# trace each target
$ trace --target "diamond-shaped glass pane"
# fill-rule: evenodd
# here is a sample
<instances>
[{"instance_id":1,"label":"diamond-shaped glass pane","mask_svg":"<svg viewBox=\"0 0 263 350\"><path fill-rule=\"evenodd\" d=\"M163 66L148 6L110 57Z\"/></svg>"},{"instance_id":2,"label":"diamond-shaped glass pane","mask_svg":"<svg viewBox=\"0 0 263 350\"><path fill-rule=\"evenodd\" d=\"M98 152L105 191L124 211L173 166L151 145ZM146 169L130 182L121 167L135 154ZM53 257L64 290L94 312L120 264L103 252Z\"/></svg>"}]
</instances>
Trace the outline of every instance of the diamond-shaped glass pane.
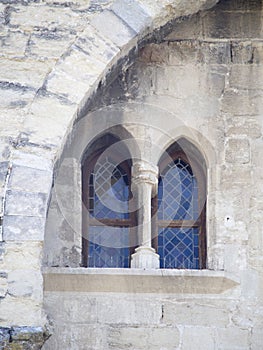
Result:
<instances>
[{"instance_id":1,"label":"diamond-shaped glass pane","mask_svg":"<svg viewBox=\"0 0 263 350\"><path fill-rule=\"evenodd\" d=\"M121 227L91 226L89 229L88 258L87 266L90 267L126 268L129 267L130 252L129 249L129 229Z\"/></svg>"},{"instance_id":2,"label":"diamond-shaped glass pane","mask_svg":"<svg viewBox=\"0 0 263 350\"><path fill-rule=\"evenodd\" d=\"M194 269L199 269L199 249L198 228L170 228L159 229L158 242L158 253L160 256L160 267L163 268Z\"/></svg>"},{"instance_id":3,"label":"diamond-shaped glass pane","mask_svg":"<svg viewBox=\"0 0 263 350\"><path fill-rule=\"evenodd\" d=\"M189 164L185 163L182 159L179 158L168 165L160 175L158 190L158 220L196 220L198 217L198 192L196 179Z\"/></svg>"},{"instance_id":4,"label":"diamond-shaped glass pane","mask_svg":"<svg viewBox=\"0 0 263 350\"><path fill-rule=\"evenodd\" d=\"M129 188L128 179L127 175L123 170L123 169L116 165L108 159L103 165L98 166L96 171L91 174L89 184L89 211L92 216L98 219L102 218L113 219L126 219L129 217L128 212Z\"/></svg>"}]
</instances>

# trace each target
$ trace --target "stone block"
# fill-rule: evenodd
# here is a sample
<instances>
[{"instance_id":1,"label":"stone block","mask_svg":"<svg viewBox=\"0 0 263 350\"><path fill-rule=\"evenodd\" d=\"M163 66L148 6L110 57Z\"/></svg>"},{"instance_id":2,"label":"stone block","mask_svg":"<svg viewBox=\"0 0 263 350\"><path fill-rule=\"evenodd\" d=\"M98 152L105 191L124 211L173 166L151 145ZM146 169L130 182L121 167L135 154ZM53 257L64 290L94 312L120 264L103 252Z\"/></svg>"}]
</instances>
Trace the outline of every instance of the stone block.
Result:
<instances>
[{"instance_id":1,"label":"stone block","mask_svg":"<svg viewBox=\"0 0 263 350\"><path fill-rule=\"evenodd\" d=\"M80 296L78 293L63 293L63 295L60 293L50 293L46 292L44 301L45 305L45 309L49 315L57 324L66 323L76 324L76 326L80 324L86 325L90 324L94 324L98 322L97 311L97 299L93 296L83 293L82 292Z\"/></svg>"},{"instance_id":2,"label":"stone block","mask_svg":"<svg viewBox=\"0 0 263 350\"><path fill-rule=\"evenodd\" d=\"M1 324L18 325L23 325L27 324L36 325L42 324L46 321L43 319L42 308L42 302L41 298L36 299L31 297L25 297L21 298L17 297L13 297L8 295L3 299L1 301Z\"/></svg>"},{"instance_id":3,"label":"stone block","mask_svg":"<svg viewBox=\"0 0 263 350\"><path fill-rule=\"evenodd\" d=\"M17 270L11 271L8 277L8 294L18 298L30 298L38 302L43 300L43 280L42 275L40 270L31 270L29 265L29 269Z\"/></svg>"},{"instance_id":4,"label":"stone block","mask_svg":"<svg viewBox=\"0 0 263 350\"><path fill-rule=\"evenodd\" d=\"M230 43L228 42L219 42L215 43L211 42L201 42L200 44L198 60L202 63L207 64L213 64L222 65L229 64L231 61L231 56Z\"/></svg>"},{"instance_id":5,"label":"stone block","mask_svg":"<svg viewBox=\"0 0 263 350\"><path fill-rule=\"evenodd\" d=\"M261 9L261 5L259 1L257 0L230 0L232 1L225 0L221 0L217 6L218 11L219 10L228 11L241 11L245 12L252 11L260 11Z\"/></svg>"},{"instance_id":6,"label":"stone block","mask_svg":"<svg viewBox=\"0 0 263 350\"><path fill-rule=\"evenodd\" d=\"M256 95L247 91L226 90L223 96L221 103L221 108L222 112L237 116L238 115L242 116L251 115L255 115L260 114L261 106L259 99Z\"/></svg>"},{"instance_id":7,"label":"stone block","mask_svg":"<svg viewBox=\"0 0 263 350\"><path fill-rule=\"evenodd\" d=\"M106 333L104 325L78 325L69 323L66 327L65 324L59 325L55 325L55 332L46 342L43 347L43 350L58 350L62 349L73 350L97 350L108 349L106 338Z\"/></svg>"},{"instance_id":8,"label":"stone block","mask_svg":"<svg viewBox=\"0 0 263 350\"><path fill-rule=\"evenodd\" d=\"M120 296L115 297L104 298L97 298L97 315L99 323L108 324L113 324L117 325L119 324L142 325L153 325L159 324L162 314L161 305L150 298L133 299L129 297L124 298ZM116 312L117 308L118 310L117 314Z\"/></svg>"},{"instance_id":9,"label":"stone block","mask_svg":"<svg viewBox=\"0 0 263 350\"><path fill-rule=\"evenodd\" d=\"M5 24L5 11L6 7L5 4L0 4L0 23L1 25Z\"/></svg>"},{"instance_id":10,"label":"stone block","mask_svg":"<svg viewBox=\"0 0 263 350\"><path fill-rule=\"evenodd\" d=\"M241 350L245 350L249 349L249 332L248 330L244 330L236 327L229 327L227 328L217 328L216 332L217 334L217 343L218 349L231 350L236 349Z\"/></svg>"},{"instance_id":11,"label":"stone block","mask_svg":"<svg viewBox=\"0 0 263 350\"><path fill-rule=\"evenodd\" d=\"M40 292L42 281L41 275L40 272L37 272L33 270L27 270L23 269L19 270L14 270L9 272L8 275L8 294L14 297L31 297L32 295L36 296L38 293L38 297L41 297L41 292Z\"/></svg>"},{"instance_id":12,"label":"stone block","mask_svg":"<svg viewBox=\"0 0 263 350\"><path fill-rule=\"evenodd\" d=\"M69 31L82 31L85 27L87 23L85 16L80 16L77 12L72 11L70 7L61 7L47 6L44 4L32 4L29 6L17 6L16 11L12 12L10 20L10 24L13 26L17 26L21 29L25 31L32 31L33 28L43 28L47 29L51 31L58 31L58 29L62 29Z\"/></svg>"},{"instance_id":13,"label":"stone block","mask_svg":"<svg viewBox=\"0 0 263 350\"><path fill-rule=\"evenodd\" d=\"M143 48L141 50L139 54L139 58L140 62L143 62L147 64L152 64L156 63L163 64L168 64L169 62L169 57L171 50L167 43L162 43L158 45L156 44L151 44L147 45ZM141 69L142 71L147 68L143 66Z\"/></svg>"},{"instance_id":14,"label":"stone block","mask_svg":"<svg viewBox=\"0 0 263 350\"><path fill-rule=\"evenodd\" d=\"M6 297L5 296L7 292L8 283L7 280L7 273L4 272L0 272L0 298ZM1 336L0 334L0 338L1 340Z\"/></svg>"},{"instance_id":15,"label":"stone block","mask_svg":"<svg viewBox=\"0 0 263 350\"><path fill-rule=\"evenodd\" d=\"M231 138L233 139L229 139L226 145L226 151L225 156L226 162L234 164L246 164L250 162L250 145L249 140L245 139L237 139Z\"/></svg>"},{"instance_id":16,"label":"stone block","mask_svg":"<svg viewBox=\"0 0 263 350\"><path fill-rule=\"evenodd\" d=\"M24 124L24 132L31 135L28 138L28 142L33 144L42 145L44 149L49 150L56 146L60 145L62 140L62 135L66 135L68 130L69 125L71 120L74 116L76 112L76 108L75 104L64 103L63 99L58 99L47 97L40 98L36 98L33 103L31 107L31 113L26 116ZM47 104L49 113L47 115Z\"/></svg>"},{"instance_id":17,"label":"stone block","mask_svg":"<svg viewBox=\"0 0 263 350\"><path fill-rule=\"evenodd\" d=\"M70 101L76 103L80 103L92 86L97 80L99 83L100 73L103 71L104 65L102 62L94 60L91 56L87 55L79 50L75 49L69 52L65 59L58 64L56 68L56 71L49 76L46 85L47 91L64 97Z\"/></svg>"},{"instance_id":18,"label":"stone block","mask_svg":"<svg viewBox=\"0 0 263 350\"><path fill-rule=\"evenodd\" d=\"M200 45L198 41L186 40L178 40L176 41L169 42L169 44L166 50L161 50L162 47L160 43L160 46L159 44L161 57L165 55L165 59L169 61L169 65L177 65L194 64L198 62L200 53ZM165 63L164 59L163 62Z\"/></svg>"},{"instance_id":19,"label":"stone block","mask_svg":"<svg viewBox=\"0 0 263 350\"><path fill-rule=\"evenodd\" d=\"M29 39L29 34L24 33L17 31L10 31L10 30L6 32L4 36L0 36L0 40L1 54L3 55L19 57L24 57L26 49L27 44Z\"/></svg>"},{"instance_id":20,"label":"stone block","mask_svg":"<svg viewBox=\"0 0 263 350\"><path fill-rule=\"evenodd\" d=\"M157 350L161 348L168 349L166 350L171 350L175 348L179 345L179 341L180 335L179 331L177 327L175 327L164 325L163 327L153 328L149 333L149 338L148 342L150 349Z\"/></svg>"},{"instance_id":21,"label":"stone block","mask_svg":"<svg viewBox=\"0 0 263 350\"><path fill-rule=\"evenodd\" d=\"M261 27L261 12L246 13L234 12L215 12L208 12L206 16L203 17L204 36L208 38L236 38L262 38Z\"/></svg>"},{"instance_id":22,"label":"stone block","mask_svg":"<svg viewBox=\"0 0 263 350\"><path fill-rule=\"evenodd\" d=\"M1 349L6 349L8 345L10 338L10 328L4 327L0 327L0 345Z\"/></svg>"},{"instance_id":23,"label":"stone block","mask_svg":"<svg viewBox=\"0 0 263 350\"><path fill-rule=\"evenodd\" d=\"M54 62L48 61L39 61L31 59L19 59L1 58L1 62L0 71L2 81L6 81L15 85L34 88L32 89L37 89L41 87L43 83L43 81L46 76L50 71L54 64ZM12 67L12 69L9 68Z\"/></svg>"},{"instance_id":24,"label":"stone block","mask_svg":"<svg viewBox=\"0 0 263 350\"><path fill-rule=\"evenodd\" d=\"M38 58L43 59L56 59L62 56L68 48L70 41L74 39L74 35L70 33L66 34L62 32L61 34L55 33L51 31L47 34L45 31L41 34L35 34L31 35L27 48L28 55Z\"/></svg>"},{"instance_id":25,"label":"stone block","mask_svg":"<svg viewBox=\"0 0 263 350\"><path fill-rule=\"evenodd\" d=\"M262 127L260 121L261 117L259 116L248 116L250 115L242 117L240 116L235 116L227 117L226 122L226 136L229 137L231 136L234 137L240 136L253 138L254 139L259 138L262 134Z\"/></svg>"},{"instance_id":26,"label":"stone block","mask_svg":"<svg viewBox=\"0 0 263 350\"><path fill-rule=\"evenodd\" d=\"M0 114L1 132L1 136L2 138L6 138L6 140L9 140L9 147L10 145L10 141L15 143L19 136L19 132L22 128L22 123L24 119L24 114L26 106L22 107L19 101L18 105L20 105L17 109L17 107L13 108L7 107L7 106L2 109ZM4 147L4 142L2 142L0 147L2 151ZM10 154L6 154L4 157L6 159ZM5 102L3 102L3 106L5 106ZM22 104L24 103L23 101Z\"/></svg>"},{"instance_id":27,"label":"stone block","mask_svg":"<svg viewBox=\"0 0 263 350\"><path fill-rule=\"evenodd\" d=\"M5 214L9 216L15 215L41 217L45 217L46 213L47 195L43 193L32 193L21 191L11 190L6 191L6 197Z\"/></svg>"},{"instance_id":28,"label":"stone block","mask_svg":"<svg viewBox=\"0 0 263 350\"><path fill-rule=\"evenodd\" d=\"M6 179L9 169L9 162L7 161L1 161L0 164L0 187L3 187L5 185Z\"/></svg>"},{"instance_id":29,"label":"stone block","mask_svg":"<svg viewBox=\"0 0 263 350\"><path fill-rule=\"evenodd\" d=\"M52 179L52 175L51 171L46 171L38 169L34 169L30 167L19 166L17 165L13 165L10 176L8 184L8 188L13 190L24 191L28 192L45 193L49 194L51 186Z\"/></svg>"},{"instance_id":30,"label":"stone block","mask_svg":"<svg viewBox=\"0 0 263 350\"><path fill-rule=\"evenodd\" d=\"M251 65L252 64L261 66L262 65L263 55L263 42L261 41L251 41L247 40L242 42L238 41L237 42L233 41L231 47L232 58L232 62L235 64L247 64Z\"/></svg>"},{"instance_id":31,"label":"stone block","mask_svg":"<svg viewBox=\"0 0 263 350\"><path fill-rule=\"evenodd\" d=\"M41 170L51 174L53 166L52 161L47 157L45 158L42 154L42 156L35 154L31 153L27 153L21 150L14 150L12 153L12 162L14 166L21 167L26 167Z\"/></svg>"},{"instance_id":32,"label":"stone block","mask_svg":"<svg viewBox=\"0 0 263 350\"><path fill-rule=\"evenodd\" d=\"M261 328L256 328L256 327L252 329L251 344L251 349L256 350L261 348L263 343L263 329Z\"/></svg>"},{"instance_id":33,"label":"stone block","mask_svg":"<svg viewBox=\"0 0 263 350\"><path fill-rule=\"evenodd\" d=\"M199 14L195 15L194 15L190 18L186 18L183 20L179 20L175 23L173 27L173 31L167 36L166 36L165 40L170 41L176 41L182 39L198 39L202 38L203 34L202 33L202 22Z\"/></svg>"},{"instance_id":34,"label":"stone block","mask_svg":"<svg viewBox=\"0 0 263 350\"><path fill-rule=\"evenodd\" d=\"M206 327L213 326L217 327L219 326L223 327L228 325L229 321L229 311L226 304L220 302L203 300L202 302L197 302L192 301L186 302L179 302L175 303L173 302L169 302L163 303L163 314L162 321L167 324L174 324L182 326L202 326Z\"/></svg>"},{"instance_id":35,"label":"stone block","mask_svg":"<svg viewBox=\"0 0 263 350\"><path fill-rule=\"evenodd\" d=\"M125 45L134 38L136 33L117 16L113 12L108 10L104 10L103 12L95 16L91 21L91 25L97 29L99 33L113 41L117 46L121 47Z\"/></svg>"},{"instance_id":36,"label":"stone block","mask_svg":"<svg viewBox=\"0 0 263 350\"><path fill-rule=\"evenodd\" d=\"M169 326L165 326L155 327L118 327L109 329L108 334L108 345L111 350L115 349L122 350L143 350L149 348L152 350L161 350L159 349L171 350L175 349L179 344L180 337L178 329L175 327Z\"/></svg>"},{"instance_id":37,"label":"stone block","mask_svg":"<svg viewBox=\"0 0 263 350\"><path fill-rule=\"evenodd\" d=\"M193 91L198 91L196 98L204 99L218 98L221 96L224 89L225 83L224 75L218 74L207 70L205 66L197 67L194 65L183 65L185 66L165 67L156 67L156 92L159 94L172 94L178 98L183 98L188 99L189 104L189 99L194 95Z\"/></svg>"},{"instance_id":38,"label":"stone block","mask_svg":"<svg viewBox=\"0 0 263 350\"><path fill-rule=\"evenodd\" d=\"M263 42L261 41L257 41L259 42L253 42L252 45L253 58L252 62L256 64L262 64L263 60Z\"/></svg>"},{"instance_id":39,"label":"stone block","mask_svg":"<svg viewBox=\"0 0 263 350\"><path fill-rule=\"evenodd\" d=\"M224 247L225 265L224 267L227 272L236 273L236 274L241 270L245 270L247 267L247 255L246 246L242 246L236 242L232 244L225 244Z\"/></svg>"},{"instance_id":40,"label":"stone block","mask_svg":"<svg viewBox=\"0 0 263 350\"><path fill-rule=\"evenodd\" d=\"M215 331L213 328L205 327L194 326L192 327L184 327L183 329L182 342L182 350L209 350L216 349L215 344Z\"/></svg>"},{"instance_id":41,"label":"stone block","mask_svg":"<svg viewBox=\"0 0 263 350\"><path fill-rule=\"evenodd\" d=\"M90 26L81 33L75 42L75 46L79 48L88 55L91 56L96 60L107 64L119 56L120 50L112 41L101 35L91 26Z\"/></svg>"},{"instance_id":42,"label":"stone block","mask_svg":"<svg viewBox=\"0 0 263 350\"><path fill-rule=\"evenodd\" d=\"M0 85L0 100L1 106L2 108L15 109L20 107L21 108L25 107L28 103L32 101L32 100L35 95L35 90L30 88L28 88L10 83L11 84L7 83L3 86ZM9 115L10 117L10 113L8 113ZM18 127L21 128L21 126Z\"/></svg>"},{"instance_id":43,"label":"stone block","mask_svg":"<svg viewBox=\"0 0 263 350\"><path fill-rule=\"evenodd\" d=\"M263 65L233 65L231 68L230 72L229 81L230 87L237 89L252 90L262 90L263 88Z\"/></svg>"},{"instance_id":44,"label":"stone block","mask_svg":"<svg viewBox=\"0 0 263 350\"><path fill-rule=\"evenodd\" d=\"M240 41L237 42L233 41L231 46L232 62L232 63L237 64L249 64L256 63L255 56L254 58L254 53L255 51L251 42L251 41L240 42Z\"/></svg>"},{"instance_id":45,"label":"stone block","mask_svg":"<svg viewBox=\"0 0 263 350\"><path fill-rule=\"evenodd\" d=\"M151 18L149 14L144 10L139 2L132 0L118 0L113 2L113 4L111 8L113 12L117 14L118 17L122 18L122 20L128 24L136 33L139 33L148 26L149 26L151 22Z\"/></svg>"},{"instance_id":46,"label":"stone block","mask_svg":"<svg viewBox=\"0 0 263 350\"><path fill-rule=\"evenodd\" d=\"M45 223L44 218L31 216L20 216L14 215L16 216L5 216L3 222L3 239L6 241L41 241L44 239Z\"/></svg>"},{"instance_id":47,"label":"stone block","mask_svg":"<svg viewBox=\"0 0 263 350\"><path fill-rule=\"evenodd\" d=\"M245 186L249 186L251 183L252 178L251 174L251 170L248 166L235 164L233 166L231 165L222 167L220 177L220 181L222 188L226 191L233 189L233 187Z\"/></svg>"},{"instance_id":48,"label":"stone block","mask_svg":"<svg viewBox=\"0 0 263 350\"><path fill-rule=\"evenodd\" d=\"M25 269L26 271L30 265L31 269L39 270L40 263L42 250L43 242L30 241L22 242L14 242L10 241L5 243L5 254L3 264L3 268L10 271L13 270L20 270Z\"/></svg>"}]
</instances>

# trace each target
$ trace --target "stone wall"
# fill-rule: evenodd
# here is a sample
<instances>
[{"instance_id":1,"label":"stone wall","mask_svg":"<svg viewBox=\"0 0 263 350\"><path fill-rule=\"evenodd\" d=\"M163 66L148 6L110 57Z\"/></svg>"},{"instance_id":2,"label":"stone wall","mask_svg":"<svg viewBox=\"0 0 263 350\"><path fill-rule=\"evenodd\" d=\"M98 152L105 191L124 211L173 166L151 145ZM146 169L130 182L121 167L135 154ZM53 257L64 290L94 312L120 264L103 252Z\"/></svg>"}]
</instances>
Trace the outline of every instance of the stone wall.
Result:
<instances>
[{"instance_id":1,"label":"stone wall","mask_svg":"<svg viewBox=\"0 0 263 350\"><path fill-rule=\"evenodd\" d=\"M108 349L178 349L182 350L211 349L259 349L263 346L262 253L262 163L261 159L263 110L262 99L263 51L262 28L262 1L221 1L217 6L184 20L173 23L173 31L159 42L149 43L140 49L138 59L112 83L107 82L100 87L101 91L93 112L87 114L90 122L84 132L88 140L121 121L126 129L136 140L147 139L150 143L139 144L140 152L152 162L159 162L153 153L157 144L164 151L171 141L183 137L188 138L201 150L206 159L208 168L208 217L207 222L208 256L208 270L192 272L188 271L161 272L161 278L156 271L127 271L111 270L107 271L47 268L45 272L45 307L54 323L54 335L46 342L45 349ZM52 266L57 258L61 256L63 216L58 230L46 231L46 241L51 242L54 235L61 241L53 250L49 247L50 261L46 260L46 265ZM69 143L74 149L76 136L73 132ZM66 265L75 266L68 254ZM101 113L95 111L96 107L103 107ZM73 247L76 242L73 238L69 244ZM166 282L167 273L170 283Z\"/></svg>"},{"instance_id":2,"label":"stone wall","mask_svg":"<svg viewBox=\"0 0 263 350\"><path fill-rule=\"evenodd\" d=\"M24 1L2 0L0 4L0 13L1 75L0 82L1 117L0 145L1 163L0 170L1 192L0 293L0 323L2 327L24 326L43 327L47 321L43 305L43 278L41 273L43 244L47 210L49 206L54 164L58 161L74 120L81 114L86 103L97 89L99 84L116 66L118 62L128 56L147 35L148 39L164 25L174 18L196 12L200 9L214 5L215 0L185 1L174 2L169 0L164 3L143 1L131 3L130 1L81 1L66 2L60 1ZM111 23L110 32L103 24Z\"/></svg>"},{"instance_id":3,"label":"stone wall","mask_svg":"<svg viewBox=\"0 0 263 350\"><path fill-rule=\"evenodd\" d=\"M45 349L186 349L259 349L263 346L262 203L262 75L263 44L262 37L262 2L254 0L240 1L222 1L211 10L205 11L217 1L110 1L36 2L5 0L0 3L1 43L1 134L1 165L0 169L3 227L3 238L0 248L0 304L1 346L8 349L42 345L31 335L14 337L16 326L34 326L43 335L47 318L54 325L53 336L46 342ZM132 280L128 273L121 272L121 280L126 289L121 293L112 288L118 271L110 271L105 283L97 282L91 290L89 271L76 268L80 262L80 240L57 210L56 198L50 196L52 184L62 161L61 155L76 141L76 134L71 132L74 120L87 120L91 109L94 113L82 133L83 148L94 135L121 121L132 136L154 142L164 149L170 141L162 135L168 131L170 139L186 136L205 154L209 169L208 198L208 268L215 271L212 277L208 271L197 271L197 275L184 271L171 272L170 282L184 287L170 291L171 285L163 284L154 272L149 273L150 284L140 291L129 287ZM42 263L46 266L73 266L73 269L44 269L45 293L43 298ZM113 114L108 108L97 114L97 108L119 103ZM181 17L200 10L199 14L185 19ZM70 282L75 274L81 277L76 283ZM140 149L146 153L149 149L144 143ZM200 290L199 285L207 285L207 291ZM79 281L88 275L86 285ZM56 273L58 281L50 278ZM48 207L50 217L46 223ZM143 127L135 126L142 121ZM135 285L146 283L139 280Z\"/></svg>"}]
</instances>

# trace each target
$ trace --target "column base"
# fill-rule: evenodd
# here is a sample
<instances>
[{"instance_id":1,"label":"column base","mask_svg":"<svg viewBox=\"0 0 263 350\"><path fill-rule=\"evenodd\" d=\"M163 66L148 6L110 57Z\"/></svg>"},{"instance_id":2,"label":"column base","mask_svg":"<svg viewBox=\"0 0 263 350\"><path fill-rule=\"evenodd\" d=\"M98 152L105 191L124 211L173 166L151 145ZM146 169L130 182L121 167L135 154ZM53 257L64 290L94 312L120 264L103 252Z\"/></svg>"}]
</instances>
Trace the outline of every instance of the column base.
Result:
<instances>
[{"instance_id":1,"label":"column base","mask_svg":"<svg viewBox=\"0 0 263 350\"><path fill-rule=\"evenodd\" d=\"M131 268L137 268L154 269L158 269L160 266L159 257L158 253L157 255L154 248L142 246L135 249L135 253L131 256Z\"/></svg>"}]
</instances>

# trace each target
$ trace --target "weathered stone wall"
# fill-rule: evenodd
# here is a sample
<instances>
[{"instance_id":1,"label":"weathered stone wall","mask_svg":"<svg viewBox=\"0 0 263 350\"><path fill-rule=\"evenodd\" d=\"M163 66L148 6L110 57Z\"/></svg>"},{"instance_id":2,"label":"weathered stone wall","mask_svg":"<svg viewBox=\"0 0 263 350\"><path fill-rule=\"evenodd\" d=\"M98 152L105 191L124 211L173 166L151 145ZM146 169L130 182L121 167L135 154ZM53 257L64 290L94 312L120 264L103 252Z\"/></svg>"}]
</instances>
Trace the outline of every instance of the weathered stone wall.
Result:
<instances>
[{"instance_id":1,"label":"weathered stone wall","mask_svg":"<svg viewBox=\"0 0 263 350\"><path fill-rule=\"evenodd\" d=\"M259 349L263 346L262 203L262 63L263 53L261 1L223 1L212 10L172 24L174 31L164 39L163 34L171 25L160 31L154 31L173 18L189 14L213 5L216 1L155 1L142 1L133 3L124 0L115 3L107 1L73 2L1 2L0 8L2 50L1 57L1 173L4 221L3 226L3 241L0 250L0 325L8 327L8 340L3 329L3 343L10 342L11 326L18 325L44 326L47 314L54 326L54 335L46 342L45 349L190 349ZM43 285L41 272L44 231L46 225L44 265L78 267L80 259L79 236L74 234L58 211L57 203L50 195L54 162L58 160L74 120L85 116L89 110L121 101L125 104L116 118L111 114L96 116L84 131L84 145L100 130L122 121L131 135L159 143L164 149L168 141L161 135L168 130L170 138L185 136L194 141L206 157L209 169L208 200L208 267L216 271L213 277L206 271L197 272L197 276L179 271L170 277L171 281L184 287L169 293L169 285L160 290L155 285L160 281L150 274L151 287L138 291L128 288L131 280L123 275L124 292L120 294L113 289L116 271L103 283L97 283L93 289L87 284L71 282L71 276L89 274L80 269L56 270L63 280L52 280L52 289L47 280L55 270L45 270L45 306L43 311ZM140 107L129 114L131 101ZM47 207L54 220L46 222ZM203 284L208 287L206 294L197 287ZM137 54L137 43L140 48L139 58L132 64ZM144 45L145 35L152 43ZM74 132L67 145L74 142ZM142 121L144 128L136 127ZM178 119L181 123L178 131Z\"/></svg>"},{"instance_id":2,"label":"weathered stone wall","mask_svg":"<svg viewBox=\"0 0 263 350\"><path fill-rule=\"evenodd\" d=\"M0 4L0 30L1 58L0 98L1 102L0 117L1 121L0 142L1 165L0 169L1 191L0 296L0 325L4 327L25 326L43 327L47 320L43 309L42 254L47 209L49 204L54 164L59 158L73 122L82 112L87 100L95 93L99 84L118 63L126 57L146 37L159 32L159 28L174 18L196 12L200 9L215 5L216 0L185 1L160 3L156 1L75 1L70 2L56 1L24 1L2 0ZM110 23L110 29L105 25Z\"/></svg>"},{"instance_id":3,"label":"weathered stone wall","mask_svg":"<svg viewBox=\"0 0 263 350\"><path fill-rule=\"evenodd\" d=\"M169 275L171 283L180 287L172 292L164 279L160 282L152 271L144 282L137 280L130 288L130 273L109 271L105 279L101 277L94 286L92 275L100 272L84 272L80 269L60 270L46 269L45 308L55 323L55 333L46 344L45 349L60 349L62 343L64 348L79 349L206 349L259 349L263 346L262 253L262 163L261 159L263 110L262 99L262 54L263 50L262 29L262 5L260 1L223 1L213 9L199 14L180 23L175 23L173 32L160 42L147 45L142 49L134 65L113 83L102 88L103 104L120 103L120 92L124 92L119 119L135 138L149 136L153 147L157 144L164 150L169 140L184 136L194 141L205 156L209 170L208 183L208 268L215 271L214 279L204 270L194 276L183 271ZM118 281L118 287L123 293L116 292L116 274L122 276ZM94 119L90 126L93 133L98 130ZM54 257L61 256L60 250L53 249ZM55 280L49 280L54 273L62 274ZM199 284L205 284L206 292L199 290ZM222 291L216 288L215 284L225 286ZM150 286L146 287L147 278L151 278ZM220 281L222 270L226 280ZM144 126L135 126L136 120ZM139 291L135 286L143 284ZM132 103L138 104L138 111ZM113 125L108 121L107 127ZM153 162L154 154L150 158Z\"/></svg>"}]
</instances>

